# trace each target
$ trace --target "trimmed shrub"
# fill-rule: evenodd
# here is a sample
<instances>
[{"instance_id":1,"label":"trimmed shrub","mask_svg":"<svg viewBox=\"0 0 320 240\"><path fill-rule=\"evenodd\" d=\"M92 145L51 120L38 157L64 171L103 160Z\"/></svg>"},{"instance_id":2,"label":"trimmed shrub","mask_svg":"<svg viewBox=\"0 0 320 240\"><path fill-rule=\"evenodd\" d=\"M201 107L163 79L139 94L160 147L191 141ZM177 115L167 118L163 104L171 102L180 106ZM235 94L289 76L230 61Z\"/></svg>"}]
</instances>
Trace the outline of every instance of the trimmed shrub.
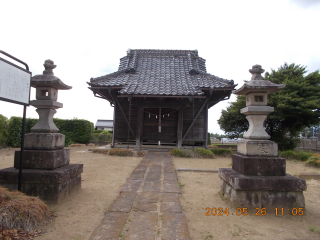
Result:
<instances>
[{"instance_id":1,"label":"trimmed shrub","mask_svg":"<svg viewBox=\"0 0 320 240\"><path fill-rule=\"evenodd\" d=\"M217 148L210 149L211 152L216 155L223 156L230 156L232 155L232 151L230 149L218 148Z\"/></svg>"},{"instance_id":2,"label":"trimmed shrub","mask_svg":"<svg viewBox=\"0 0 320 240\"><path fill-rule=\"evenodd\" d=\"M299 151L297 154L296 159L302 161L307 161L312 155L313 154L309 153L303 151Z\"/></svg>"},{"instance_id":3,"label":"trimmed shrub","mask_svg":"<svg viewBox=\"0 0 320 240\"><path fill-rule=\"evenodd\" d=\"M209 149L218 148L216 145L208 145L208 147Z\"/></svg>"},{"instance_id":4,"label":"trimmed shrub","mask_svg":"<svg viewBox=\"0 0 320 240\"><path fill-rule=\"evenodd\" d=\"M113 148L115 149L110 149L109 151L109 155L116 156L133 156L133 152L131 150L127 149L121 149Z\"/></svg>"},{"instance_id":5,"label":"trimmed shrub","mask_svg":"<svg viewBox=\"0 0 320 240\"><path fill-rule=\"evenodd\" d=\"M175 148L168 153L172 155L172 156L188 158L214 158L214 155L210 150L202 148L194 149L179 149Z\"/></svg>"},{"instance_id":6,"label":"trimmed shrub","mask_svg":"<svg viewBox=\"0 0 320 240\"><path fill-rule=\"evenodd\" d=\"M0 146L6 146L7 144L8 130L8 126L9 122L7 118L4 116L0 114Z\"/></svg>"},{"instance_id":7,"label":"trimmed shrub","mask_svg":"<svg viewBox=\"0 0 320 240\"><path fill-rule=\"evenodd\" d=\"M213 152L208 149L200 148L198 149L194 149L195 154L196 152L197 157L206 158L214 158L214 156Z\"/></svg>"},{"instance_id":8,"label":"trimmed shrub","mask_svg":"<svg viewBox=\"0 0 320 240\"><path fill-rule=\"evenodd\" d=\"M68 146L74 143L80 143L85 144L89 142L90 135L93 131L93 123L86 120L81 120L77 119L67 120L54 118L53 120L55 124L59 129L59 133L64 134L65 136L65 145ZM20 147L21 142L22 130L22 117L11 117L9 121L8 132L8 137L7 141L9 146L14 147ZM30 133L33 126L37 123L38 119L32 119L26 118L26 126L25 133Z\"/></svg>"},{"instance_id":9,"label":"trimmed shrub","mask_svg":"<svg viewBox=\"0 0 320 240\"><path fill-rule=\"evenodd\" d=\"M287 151L280 152L279 155L280 157L288 159L296 159L296 154L297 154L296 152L291 150L287 150Z\"/></svg>"}]
</instances>

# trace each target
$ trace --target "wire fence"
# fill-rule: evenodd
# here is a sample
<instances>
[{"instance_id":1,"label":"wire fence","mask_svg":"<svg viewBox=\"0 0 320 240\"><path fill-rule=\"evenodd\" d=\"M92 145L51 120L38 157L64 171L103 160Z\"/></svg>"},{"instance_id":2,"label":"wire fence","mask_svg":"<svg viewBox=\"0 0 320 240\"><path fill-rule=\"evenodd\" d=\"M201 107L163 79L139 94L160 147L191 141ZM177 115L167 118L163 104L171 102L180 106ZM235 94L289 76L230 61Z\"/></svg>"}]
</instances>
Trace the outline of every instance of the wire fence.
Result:
<instances>
[{"instance_id":1,"label":"wire fence","mask_svg":"<svg viewBox=\"0 0 320 240\"><path fill-rule=\"evenodd\" d=\"M320 143L318 139L301 139L300 144L298 144L298 149L300 150L309 151L313 150L311 151L320 151Z\"/></svg>"}]
</instances>

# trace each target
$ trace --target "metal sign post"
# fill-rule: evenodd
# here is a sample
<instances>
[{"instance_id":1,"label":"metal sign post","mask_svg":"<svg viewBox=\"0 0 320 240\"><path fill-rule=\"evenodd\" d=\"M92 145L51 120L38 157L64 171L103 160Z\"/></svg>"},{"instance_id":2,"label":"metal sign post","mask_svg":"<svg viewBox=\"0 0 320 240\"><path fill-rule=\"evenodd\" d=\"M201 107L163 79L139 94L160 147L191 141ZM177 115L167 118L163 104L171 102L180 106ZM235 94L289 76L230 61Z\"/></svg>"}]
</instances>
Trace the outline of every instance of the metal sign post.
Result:
<instances>
[{"instance_id":1,"label":"metal sign post","mask_svg":"<svg viewBox=\"0 0 320 240\"><path fill-rule=\"evenodd\" d=\"M0 50L0 53L26 66L26 70L4 59L0 58L0 100L22 105L24 106L23 115L22 130L21 145L20 162L19 171L18 190L21 191L22 177L22 170L24 150L24 140L26 120L26 107L29 106L30 100L30 85L32 72L29 72L29 68L27 64L20 60L5 52Z\"/></svg>"}]
</instances>

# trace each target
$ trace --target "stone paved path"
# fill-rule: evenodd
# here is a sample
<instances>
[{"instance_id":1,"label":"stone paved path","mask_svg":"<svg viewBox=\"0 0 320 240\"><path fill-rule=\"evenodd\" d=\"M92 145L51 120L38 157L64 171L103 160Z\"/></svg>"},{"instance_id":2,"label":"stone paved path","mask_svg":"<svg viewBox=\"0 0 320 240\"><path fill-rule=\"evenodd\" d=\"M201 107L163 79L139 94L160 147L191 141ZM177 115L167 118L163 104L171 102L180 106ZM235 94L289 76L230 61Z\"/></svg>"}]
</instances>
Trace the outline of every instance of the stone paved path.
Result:
<instances>
[{"instance_id":1,"label":"stone paved path","mask_svg":"<svg viewBox=\"0 0 320 240\"><path fill-rule=\"evenodd\" d=\"M116 240L120 239L137 240L190 240L186 217L182 211L179 199L180 188L178 184L176 172L170 156L164 152L148 152L133 172L130 177L122 188L118 197L110 207L101 223L95 230L89 240Z\"/></svg>"}]
</instances>

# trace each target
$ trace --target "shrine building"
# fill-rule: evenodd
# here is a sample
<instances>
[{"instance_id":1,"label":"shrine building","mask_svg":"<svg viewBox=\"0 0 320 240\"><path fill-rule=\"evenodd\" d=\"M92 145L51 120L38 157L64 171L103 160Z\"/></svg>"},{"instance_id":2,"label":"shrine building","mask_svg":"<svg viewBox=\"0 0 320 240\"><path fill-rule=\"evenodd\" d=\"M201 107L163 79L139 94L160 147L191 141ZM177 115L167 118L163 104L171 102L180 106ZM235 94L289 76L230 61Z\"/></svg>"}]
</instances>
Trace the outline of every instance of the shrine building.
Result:
<instances>
[{"instance_id":1,"label":"shrine building","mask_svg":"<svg viewBox=\"0 0 320 240\"><path fill-rule=\"evenodd\" d=\"M102 76L90 79L89 88L95 96L107 100L114 109L113 126L113 140L112 147L133 147L137 150L151 146L169 146L181 148L187 148L191 146L207 147L208 135L208 109L223 100L229 99L231 92L236 86L233 80L226 80L210 74L206 70L205 59L198 56L197 50L135 50L129 49L126 56L121 58L118 71Z\"/></svg>"}]
</instances>

